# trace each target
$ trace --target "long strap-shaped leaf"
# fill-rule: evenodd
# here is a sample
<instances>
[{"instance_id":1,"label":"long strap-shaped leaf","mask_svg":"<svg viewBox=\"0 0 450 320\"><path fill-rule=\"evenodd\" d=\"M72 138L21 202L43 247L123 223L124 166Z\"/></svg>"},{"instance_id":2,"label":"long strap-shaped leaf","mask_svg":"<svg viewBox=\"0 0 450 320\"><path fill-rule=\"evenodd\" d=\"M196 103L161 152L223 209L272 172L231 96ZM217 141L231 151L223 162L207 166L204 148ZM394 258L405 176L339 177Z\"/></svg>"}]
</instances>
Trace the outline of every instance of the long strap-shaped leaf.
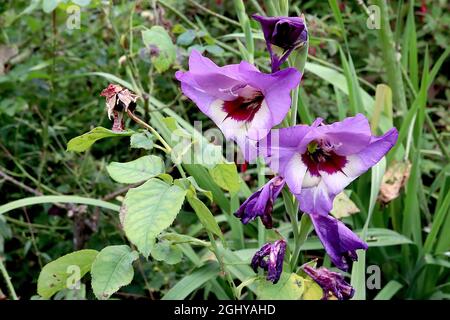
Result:
<instances>
[{"instance_id":1,"label":"long strap-shaped leaf","mask_svg":"<svg viewBox=\"0 0 450 320\"><path fill-rule=\"evenodd\" d=\"M19 200L13 201L4 205L0 206L0 214L2 214L18 208L24 207L32 205L48 203L73 203L80 204L91 205L108 209L119 212L120 206L101 200L77 196L65 195L60 196L41 196L24 198Z\"/></svg>"}]
</instances>

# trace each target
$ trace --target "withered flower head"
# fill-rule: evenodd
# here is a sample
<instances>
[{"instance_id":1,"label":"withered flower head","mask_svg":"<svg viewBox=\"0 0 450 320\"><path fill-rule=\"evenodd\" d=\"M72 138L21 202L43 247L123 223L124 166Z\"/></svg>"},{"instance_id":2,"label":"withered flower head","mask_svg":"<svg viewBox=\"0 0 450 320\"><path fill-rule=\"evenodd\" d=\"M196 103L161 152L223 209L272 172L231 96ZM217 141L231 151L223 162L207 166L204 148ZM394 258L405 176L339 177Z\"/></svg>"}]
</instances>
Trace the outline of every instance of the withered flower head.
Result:
<instances>
[{"instance_id":1,"label":"withered flower head","mask_svg":"<svg viewBox=\"0 0 450 320\"><path fill-rule=\"evenodd\" d=\"M133 112L136 107L136 103L138 96L127 89L119 85L115 84L109 84L108 87L103 90L100 95L106 97L106 105L109 119L114 118L114 121L112 129L114 131L122 131L125 129L124 126L123 114L129 110Z\"/></svg>"},{"instance_id":2,"label":"withered flower head","mask_svg":"<svg viewBox=\"0 0 450 320\"><path fill-rule=\"evenodd\" d=\"M308 265L307 265L302 268L308 276L312 278L323 290L323 295L322 300L327 300L333 295L339 300L348 300L352 298L355 292L352 286L347 283L344 279L344 276L339 273L333 272L323 267L315 269Z\"/></svg>"}]
</instances>

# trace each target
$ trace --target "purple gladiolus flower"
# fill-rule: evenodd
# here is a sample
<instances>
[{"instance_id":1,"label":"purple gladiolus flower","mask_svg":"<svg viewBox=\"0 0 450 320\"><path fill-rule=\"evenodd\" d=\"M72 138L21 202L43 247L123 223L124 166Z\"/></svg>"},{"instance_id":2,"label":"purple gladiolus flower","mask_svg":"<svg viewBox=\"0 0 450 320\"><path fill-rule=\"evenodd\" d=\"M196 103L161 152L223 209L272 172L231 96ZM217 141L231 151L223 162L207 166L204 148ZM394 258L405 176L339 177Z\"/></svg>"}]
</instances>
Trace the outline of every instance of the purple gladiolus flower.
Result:
<instances>
[{"instance_id":1,"label":"purple gladiolus flower","mask_svg":"<svg viewBox=\"0 0 450 320\"><path fill-rule=\"evenodd\" d=\"M278 282L280 278L282 271L283 263L286 247L286 243L283 239L275 241L272 245L272 243L267 243L261 247L261 249L256 252L251 262L251 266L256 273L258 268L259 266L266 271L268 271L267 280L273 282L274 284Z\"/></svg>"},{"instance_id":2,"label":"purple gladiolus flower","mask_svg":"<svg viewBox=\"0 0 450 320\"><path fill-rule=\"evenodd\" d=\"M397 142L398 132L394 127L383 135L378 137L371 134L369 123L365 116L359 114L354 117L347 118L342 121L327 125L322 124L323 120L319 118L310 126L302 125L274 130L264 139L260 143L260 154L263 154L273 171L284 177L289 188L299 201L301 210L310 214L316 214L327 215L331 210L334 197L355 179L377 163L393 146Z\"/></svg>"},{"instance_id":3,"label":"purple gladiolus flower","mask_svg":"<svg viewBox=\"0 0 450 320\"><path fill-rule=\"evenodd\" d=\"M307 265L302 268L323 290L323 295L322 300L327 300L333 294L337 299L342 300L348 300L352 298L354 294L354 290L352 286L347 283L344 279L343 275L335 272L330 271L327 269L322 267L317 269L315 269Z\"/></svg>"},{"instance_id":4,"label":"purple gladiolus flower","mask_svg":"<svg viewBox=\"0 0 450 320\"><path fill-rule=\"evenodd\" d=\"M321 241L326 251L334 265L340 269L346 271L349 269L349 262L357 260L356 250L359 249L367 250L367 244L363 241L340 221L329 215L310 214L316 233Z\"/></svg>"},{"instance_id":5,"label":"purple gladiolus flower","mask_svg":"<svg viewBox=\"0 0 450 320\"><path fill-rule=\"evenodd\" d=\"M272 72L278 71L281 65L285 62L292 51L298 48L306 43L308 39L308 31L303 17L265 17L257 15L252 15L252 17L260 23L262 27L267 47L271 57L272 67ZM279 53L276 51L282 51Z\"/></svg>"},{"instance_id":6,"label":"purple gladiolus flower","mask_svg":"<svg viewBox=\"0 0 450 320\"><path fill-rule=\"evenodd\" d=\"M236 217L240 218L243 224L246 224L259 216L261 219L265 227L269 229L273 227L272 216L271 217L274 202L280 193L285 184L284 179L278 176L272 179L260 189L250 196L240 207L235 214Z\"/></svg>"},{"instance_id":7,"label":"purple gladiolus flower","mask_svg":"<svg viewBox=\"0 0 450 320\"><path fill-rule=\"evenodd\" d=\"M239 64L235 64L219 67L209 59L203 57L198 51L193 50L189 58L189 72L178 71L175 76L181 83L181 87L184 94L196 103L200 110L213 120L223 133L227 139L233 139L239 143L247 139L258 140L264 138L272 127L280 123L288 112L291 102L290 91L300 83L301 73L294 68L290 68L271 74L262 73L250 63L243 61Z\"/></svg>"}]
</instances>

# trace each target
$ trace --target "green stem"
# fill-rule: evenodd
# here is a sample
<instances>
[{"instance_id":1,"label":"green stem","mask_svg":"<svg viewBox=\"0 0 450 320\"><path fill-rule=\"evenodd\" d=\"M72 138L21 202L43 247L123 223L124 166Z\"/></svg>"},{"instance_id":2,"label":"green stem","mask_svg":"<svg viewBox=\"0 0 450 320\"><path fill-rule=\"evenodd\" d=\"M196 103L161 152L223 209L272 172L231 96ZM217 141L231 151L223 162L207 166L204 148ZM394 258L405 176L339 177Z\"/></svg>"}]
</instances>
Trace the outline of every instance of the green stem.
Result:
<instances>
[{"instance_id":1,"label":"green stem","mask_svg":"<svg viewBox=\"0 0 450 320\"><path fill-rule=\"evenodd\" d=\"M299 90L299 86L298 86L293 90L292 97L291 116L291 125L294 126L296 125L298 109L298 100Z\"/></svg>"},{"instance_id":2,"label":"green stem","mask_svg":"<svg viewBox=\"0 0 450 320\"><path fill-rule=\"evenodd\" d=\"M193 0L189 0L189 2L201 10L202 10L207 13L235 26L240 26L240 23L225 16L219 14L209 9Z\"/></svg>"},{"instance_id":3,"label":"green stem","mask_svg":"<svg viewBox=\"0 0 450 320\"><path fill-rule=\"evenodd\" d=\"M306 240L311 228L311 220L308 214L303 214L302 219L301 217L300 228L299 233L296 241L295 242L294 251L291 260L291 268L294 273L295 271L295 267L297 266L299 258L301 248Z\"/></svg>"},{"instance_id":4,"label":"green stem","mask_svg":"<svg viewBox=\"0 0 450 320\"><path fill-rule=\"evenodd\" d=\"M155 135L158 140L162 143L164 147L168 152L169 154L172 150L172 148L170 146L160 134L151 126L132 113L130 110L127 110L127 113L130 118L138 124L146 129L148 129L151 133Z\"/></svg>"},{"instance_id":5,"label":"green stem","mask_svg":"<svg viewBox=\"0 0 450 320\"><path fill-rule=\"evenodd\" d=\"M285 188L282 192L284 202L287 213L291 222L292 229L294 240L294 249L293 253L294 253L291 257L291 261L290 261L292 269L295 265L294 262L296 262L299 253L299 249L297 249L299 241L299 229L297 216L298 210L298 203L295 199L293 195Z\"/></svg>"},{"instance_id":6,"label":"green stem","mask_svg":"<svg viewBox=\"0 0 450 320\"><path fill-rule=\"evenodd\" d=\"M182 13L175 8L169 4L168 5L167 1L158 0L157 2L167 9L168 9L181 18L187 25L195 30L198 30L198 27Z\"/></svg>"},{"instance_id":7,"label":"green stem","mask_svg":"<svg viewBox=\"0 0 450 320\"><path fill-rule=\"evenodd\" d=\"M264 167L264 163L259 159L257 159L257 163L258 183L258 187L260 188L265 184ZM265 227L262 222L261 219L258 219L258 244L260 248L264 245L266 238L265 231Z\"/></svg>"},{"instance_id":8,"label":"green stem","mask_svg":"<svg viewBox=\"0 0 450 320\"><path fill-rule=\"evenodd\" d=\"M376 0L375 4L379 6L381 10L380 18L381 26L379 33L383 52L385 69L387 73L389 86L392 88L393 94L394 105L397 105L402 112L406 113L407 109L407 105L403 81L402 78L401 69L397 60L394 40L389 21L389 15L388 6L386 0Z\"/></svg>"},{"instance_id":9,"label":"green stem","mask_svg":"<svg viewBox=\"0 0 450 320\"><path fill-rule=\"evenodd\" d=\"M220 254L218 249L217 244L213 235L211 232L207 231L208 236L211 244L211 248L221 268L221 270L225 277L232 291L233 295L234 298L237 299L237 294L235 285L233 281L229 272L227 272L224 262Z\"/></svg>"},{"instance_id":10,"label":"green stem","mask_svg":"<svg viewBox=\"0 0 450 320\"><path fill-rule=\"evenodd\" d=\"M0 271L4 278L9 291L11 295L13 300L18 300L15 290L13 286L9 275L3 262L3 258L1 256L0 259Z\"/></svg>"}]
</instances>

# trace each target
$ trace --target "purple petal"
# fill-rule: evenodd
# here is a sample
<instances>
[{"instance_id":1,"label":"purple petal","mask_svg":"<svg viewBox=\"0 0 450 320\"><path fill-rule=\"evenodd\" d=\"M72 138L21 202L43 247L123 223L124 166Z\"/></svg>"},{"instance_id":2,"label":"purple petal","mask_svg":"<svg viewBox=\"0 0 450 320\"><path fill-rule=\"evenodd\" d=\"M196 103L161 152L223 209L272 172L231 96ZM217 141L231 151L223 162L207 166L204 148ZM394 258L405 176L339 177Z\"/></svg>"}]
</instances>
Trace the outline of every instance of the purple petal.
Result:
<instances>
[{"instance_id":1,"label":"purple petal","mask_svg":"<svg viewBox=\"0 0 450 320\"><path fill-rule=\"evenodd\" d=\"M270 252L272 247L272 243L266 243L266 244L262 246L260 250L257 251L253 257L251 262L251 266L255 273L257 272L258 267L265 269L263 270L267 270L268 266L267 262L264 261L264 258L268 256Z\"/></svg>"},{"instance_id":2,"label":"purple petal","mask_svg":"<svg viewBox=\"0 0 450 320\"><path fill-rule=\"evenodd\" d=\"M336 146L335 152L339 155L347 155L359 152L368 146L372 136L369 123L366 117L362 114L358 114L354 117L350 117L338 122L328 125L323 125L319 126L310 133L310 140L326 140L331 144Z\"/></svg>"},{"instance_id":3,"label":"purple petal","mask_svg":"<svg viewBox=\"0 0 450 320\"><path fill-rule=\"evenodd\" d=\"M330 195L326 186L322 179L316 186L308 188L303 188L300 193L295 195L299 202L299 206L301 211L312 214L316 214L326 216L331 211L333 203L334 196L330 196Z\"/></svg>"},{"instance_id":4,"label":"purple petal","mask_svg":"<svg viewBox=\"0 0 450 320\"><path fill-rule=\"evenodd\" d=\"M283 262L286 248L286 242L283 240L277 240L273 245L269 255L268 270L267 280L271 281L275 284L278 282L281 276L283 266Z\"/></svg>"},{"instance_id":5,"label":"purple petal","mask_svg":"<svg viewBox=\"0 0 450 320\"><path fill-rule=\"evenodd\" d=\"M397 141L398 137L398 132L396 128L392 128L387 132L383 135L378 137L373 136L371 139L370 144L363 150L356 154L361 160L361 170L363 170L360 174L366 171L380 161L382 157L386 155L390 149L394 146Z\"/></svg>"},{"instance_id":6,"label":"purple petal","mask_svg":"<svg viewBox=\"0 0 450 320\"><path fill-rule=\"evenodd\" d=\"M310 127L305 125L298 125L293 127L278 129L273 129L268 136L260 141L258 145L259 151L259 155L263 156L273 171L278 173L282 176L286 178L289 187L293 190L297 190L295 186L301 187L302 173L302 169L298 169L303 165L296 162L293 158L296 154L299 156L298 149L303 147L301 145L303 139L310 129Z\"/></svg>"},{"instance_id":7,"label":"purple petal","mask_svg":"<svg viewBox=\"0 0 450 320\"><path fill-rule=\"evenodd\" d=\"M272 245L272 243L266 243L261 249L257 251L253 257L251 262L251 266L256 273L258 268L259 266L264 270L268 271L267 280L273 282L274 284L278 282L282 273L283 263L286 247L286 243L283 239L275 241Z\"/></svg>"},{"instance_id":8,"label":"purple petal","mask_svg":"<svg viewBox=\"0 0 450 320\"><path fill-rule=\"evenodd\" d=\"M241 67L240 71L242 76L249 85L253 87L261 90L265 97L266 102L271 112L273 120L274 126L282 122L282 121L289 110L291 103L290 91L299 85L302 74L296 68L289 68L270 74L266 74L253 70L243 70Z\"/></svg>"},{"instance_id":9,"label":"purple petal","mask_svg":"<svg viewBox=\"0 0 450 320\"><path fill-rule=\"evenodd\" d=\"M285 184L284 179L280 177L274 177L260 189L250 196L240 207L235 214L236 217L240 218L242 223L245 224L257 218L258 216L261 217L263 223L267 229L272 228L272 213L273 205L275 201Z\"/></svg>"},{"instance_id":10,"label":"purple petal","mask_svg":"<svg viewBox=\"0 0 450 320\"><path fill-rule=\"evenodd\" d=\"M396 128L391 128L385 135L378 137L371 137L371 140L368 146L356 154L347 156L347 162L341 171L330 174L320 171L322 178L326 185L331 198L343 191L345 187L358 177L364 173L381 160L395 144L398 137L398 132Z\"/></svg>"},{"instance_id":11,"label":"purple petal","mask_svg":"<svg viewBox=\"0 0 450 320\"><path fill-rule=\"evenodd\" d=\"M290 107L290 91L299 83L301 75L297 70L290 68L274 74L266 74L259 72L256 67L244 61L239 64L235 64L222 67L218 67L210 59L203 57L198 51L193 50L189 59L189 71L185 72L178 71L175 76L180 81L183 93L196 103L200 110L213 120L222 131L227 139L233 139L242 143L243 139L259 140L265 137L272 127L280 123L287 113Z\"/></svg>"},{"instance_id":12,"label":"purple petal","mask_svg":"<svg viewBox=\"0 0 450 320\"><path fill-rule=\"evenodd\" d=\"M332 262L340 269L346 271L348 270L350 260L356 261L357 259L356 250L361 249L367 250L368 246L355 234L340 221L328 215L324 216L324 215L314 214L310 215L316 232Z\"/></svg>"}]
</instances>

